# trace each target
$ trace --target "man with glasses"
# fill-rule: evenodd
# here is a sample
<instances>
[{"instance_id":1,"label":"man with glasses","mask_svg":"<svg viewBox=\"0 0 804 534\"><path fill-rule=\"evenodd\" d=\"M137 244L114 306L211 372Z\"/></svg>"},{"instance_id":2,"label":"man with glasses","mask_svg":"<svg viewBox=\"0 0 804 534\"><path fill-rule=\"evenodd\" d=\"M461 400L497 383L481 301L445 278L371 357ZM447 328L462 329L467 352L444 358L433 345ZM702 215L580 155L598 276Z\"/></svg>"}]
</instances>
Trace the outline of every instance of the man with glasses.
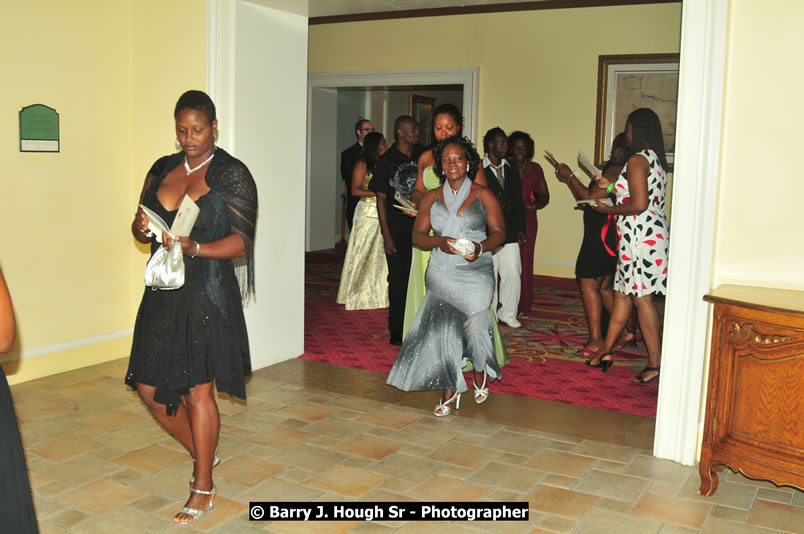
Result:
<instances>
[{"instance_id":1,"label":"man with glasses","mask_svg":"<svg viewBox=\"0 0 804 534\"><path fill-rule=\"evenodd\" d=\"M355 125L355 132L358 141L341 153L341 174L343 181L346 199L346 216L349 229L352 230L353 217L356 206L360 199L359 197L354 197L351 192L352 172L359 158L364 139L367 134L374 131L373 124L368 120L361 117Z\"/></svg>"}]
</instances>

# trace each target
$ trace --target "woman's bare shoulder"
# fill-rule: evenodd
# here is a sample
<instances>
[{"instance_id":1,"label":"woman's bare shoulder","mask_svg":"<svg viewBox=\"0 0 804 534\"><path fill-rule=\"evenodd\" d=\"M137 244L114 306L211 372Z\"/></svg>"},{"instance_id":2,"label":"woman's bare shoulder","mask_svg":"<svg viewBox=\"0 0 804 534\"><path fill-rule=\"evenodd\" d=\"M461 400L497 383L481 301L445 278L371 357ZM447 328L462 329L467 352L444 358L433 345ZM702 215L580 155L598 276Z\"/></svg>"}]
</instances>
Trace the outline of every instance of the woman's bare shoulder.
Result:
<instances>
[{"instance_id":1,"label":"woman's bare shoulder","mask_svg":"<svg viewBox=\"0 0 804 534\"><path fill-rule=\"evenodd\" d=\"M424 167L428 166L433 165L435 161L432 148L421 154L418 160L418 164L420 167L424 166Z\"/></svg>"}]
</instances>

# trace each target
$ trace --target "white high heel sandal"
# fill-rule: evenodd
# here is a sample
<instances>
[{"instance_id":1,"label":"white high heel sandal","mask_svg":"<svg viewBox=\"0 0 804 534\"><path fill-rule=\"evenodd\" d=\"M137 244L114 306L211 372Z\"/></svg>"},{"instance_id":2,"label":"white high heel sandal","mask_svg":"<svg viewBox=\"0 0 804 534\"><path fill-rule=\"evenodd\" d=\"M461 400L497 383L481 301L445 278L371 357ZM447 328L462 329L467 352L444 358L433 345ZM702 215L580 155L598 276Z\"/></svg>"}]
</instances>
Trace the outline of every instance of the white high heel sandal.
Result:
<instances>
[{"instance_id":1,"label":"white high heel sandal","mask_svg":"<svg viewBox=\"0 0 804 534\"><path fill-rule=\"evenodd\" d=\"M437 417L441 417L449 415L452 411L452 407L450 406L454 401L455 407L455 411L459 409L461 393L456 392L450 399L442 403L440 399L439 402L434 410L434 415Z\"/></svg>"},{"instance_id":2,"label":"white high heel sandal","mask_svg":"<svg viewBox=\"0 0 804 534\"><path fill-rule=\"evenodd\" d=\"M207 495L211 497L207 507L203 510L190 508L186 506L181 509L179 513L183 513L188 515L193 519L189 519L178 521L174 518L174 524L183 525L200 520L205 514L205 513L213 508L213 502L216 495L216 488L213 483L212 489L208 491L200 490L194 488L190 488L192 493Z\"/></svg>"},{"instance_id":3,"label":"white high heel sandal","mask_svg":"<svg viewBox=\"0 0 804 534\"><path fill-rule=\"evenodd\" d=\"M473 377L474 395L474 399L477 404L481 404L486 401L489 395L489 389L487 385L487 374L484 369L483 376L483 381L481 387L477 386L474 381L474 375Z\"/></svg>"}]
</instances>

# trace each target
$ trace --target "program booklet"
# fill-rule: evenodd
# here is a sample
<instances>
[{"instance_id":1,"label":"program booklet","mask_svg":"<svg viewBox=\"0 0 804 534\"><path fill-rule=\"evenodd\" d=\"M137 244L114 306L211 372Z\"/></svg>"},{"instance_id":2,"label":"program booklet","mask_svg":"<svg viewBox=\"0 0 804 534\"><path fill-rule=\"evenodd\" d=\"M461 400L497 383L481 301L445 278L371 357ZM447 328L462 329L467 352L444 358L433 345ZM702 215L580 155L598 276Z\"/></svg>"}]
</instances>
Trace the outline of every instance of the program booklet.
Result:
<instances>
[{"instance_id":1,"label":"program booklet","mask_svg":"<svg viewBox=\"0 0 804 534\"><path fill-rule=\"evenodd\" d=\"M553 153L548 150L544 149L545 156L546 158L551 165L556 168L560 165L557 159L553 154Z\"/></svg>"},{"instance_id":2,"label":"program booklet","mask_svg":"<svg viewBox=\"0 0 804 534\"><path fill-rule=\"evenodd\" d=\"M394 207L403 211L406 211L418 214L417 208L406 198L398 192L396 192L394 197L398 204L395 204Z\"/></svg>"},{"instance_id":3,"label":"program booklet","mask_svg":"<svg viewBox=\"0 0 804 534\"><path fill-rule=\"evenodd\" d=\"M579 150L578 155L578 163L591 178L594 175L602 175L602 170L597 168L593 163L583 152Z\"/></svg>"},{"instance_id":4,"label":"program booklet","mask_svg":"<svg viewBox=\"0 0 804 534\"><path fill-rule=\"evenodd\" d=\"M148 229L157 236L157 241L161 242L163 230L173 239L183 236L189 236L200 210L197 205L186 193L179 207L172 226L168 227L167 223L156 213L142 204L138 205L142 208L148 219Z\"/></svg>"},{"instance_id":5,"label":"program booklet","mask_svg":"<svg viewBox=\"0 0 804 534\"><path fill-rule=\"evenodd\" d=\"M596 206L598 203L604 205L609 206L613 206L613 202L608 198L600 198L598 199L581 200L576 202L576 205L581 206L587 205Z\"/></svg>"}]
</instances>

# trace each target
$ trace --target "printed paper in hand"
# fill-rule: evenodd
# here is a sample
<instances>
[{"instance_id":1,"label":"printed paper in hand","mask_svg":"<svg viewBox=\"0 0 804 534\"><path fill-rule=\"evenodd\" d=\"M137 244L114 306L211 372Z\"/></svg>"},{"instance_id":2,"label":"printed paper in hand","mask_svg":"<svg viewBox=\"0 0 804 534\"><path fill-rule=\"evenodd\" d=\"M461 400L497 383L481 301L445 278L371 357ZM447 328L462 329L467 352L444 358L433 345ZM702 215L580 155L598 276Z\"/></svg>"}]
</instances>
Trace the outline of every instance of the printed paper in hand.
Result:
<instances>
[{"instance_id":1,"label":"printed paper in hand","mask_svg":"<svg viewBox=\"0 0 804 534\"><path fill-rule=\"evenodd\" d=\"M142 204L138 205L142 208L148 219L148 227L150 231L156 234L158 242L161 242L162 231L166 232L172 239L183 236L189 236L200 210L197 205L186 193L175 217L173 225L169 228L166 222L157 214Z\"/></svg>"},{"instance_id":2,"label":"printed paper in hand","mask_svg":"<svg viewBox=\"0 0 804 534\"><path fill-rule=\"evenodd\" d=\"M595 167L591 160L580 150L578 153L578 162L580 166L584 169L586 173L590 175L590 177L594 175L602 175L602 170Z\"/></svg>"},{"instance_id":3,"label":"printed paper in hand","mask_svg":"<svg viewBox=\"0 0 804 534\"><path fill-rule=\"evenodd\" d=\"M394 197L398 204L395 204L394 207L403 211L409 211L407 212L418 213L417 208L406 198L398 192L396 192Z\"/></svg>"},{"instance_id":4,"label":"printed paper in hand","mask_svg":"<svg viewBox=\"0 0 804 534\"><path fill-rule=\"evenodd\" d=\"M555 167L559 167L559 163L557 159L550 151L545 149L544 153L549 162L550 163Z\"/></svg>"},{"instance_id":5,"label":"printed paper in hand","mask_svg":"<svg viewBox=\"0 0 804 534\"><path fill-rule=\"evenodd\" d=\"M612 206L613 205L612 201L608 198L601 198L597 199L581 200L575 203L579 206L587 205L594 206L600 204L608 206Z\"/></svg>"}]
</instances>

